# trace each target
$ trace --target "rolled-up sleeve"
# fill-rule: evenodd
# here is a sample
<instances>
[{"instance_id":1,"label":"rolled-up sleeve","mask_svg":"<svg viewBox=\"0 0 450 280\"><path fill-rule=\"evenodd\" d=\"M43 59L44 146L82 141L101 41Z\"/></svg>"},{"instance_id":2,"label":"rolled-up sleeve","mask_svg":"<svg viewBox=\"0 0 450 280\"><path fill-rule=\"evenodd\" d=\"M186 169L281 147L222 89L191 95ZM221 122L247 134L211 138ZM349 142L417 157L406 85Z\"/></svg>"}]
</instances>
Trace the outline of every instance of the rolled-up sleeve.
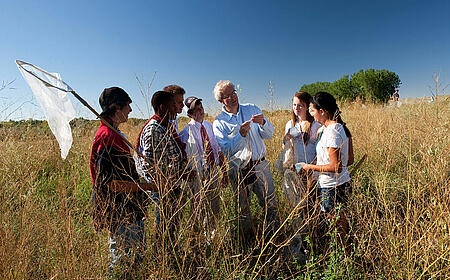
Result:
<instances>
[{"instance_id":1,"label":"rolled-up sleeve","mask_svg":"<svg viewBox=\"0 0 450 280\"><path fill-rule=\"evenodd\" d=\"M271 139L273 136L275 129L273 125L268 121L266 117L263 113L259 108L255 106L256 108L256 113L259 114L263 114L265 122L264 125L258 125L259 129L259 133L262 139Z\"/></svg>"}]
</instances>

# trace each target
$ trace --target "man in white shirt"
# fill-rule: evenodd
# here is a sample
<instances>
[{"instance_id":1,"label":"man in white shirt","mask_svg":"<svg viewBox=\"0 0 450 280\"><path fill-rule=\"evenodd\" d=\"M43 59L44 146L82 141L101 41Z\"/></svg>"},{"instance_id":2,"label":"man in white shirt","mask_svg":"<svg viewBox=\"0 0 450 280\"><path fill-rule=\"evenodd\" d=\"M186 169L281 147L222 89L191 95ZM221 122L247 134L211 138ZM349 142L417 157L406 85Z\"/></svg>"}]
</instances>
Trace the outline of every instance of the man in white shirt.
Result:
<instances>
[{"instance_id":1,"label":"man in white shirt","mask_svg":"<svg viewBox=\"0 0 450 280\"><path fill-rule=\"evenodd\" d=\"M213 124L214 133L221 149L229 160L229 178L235 193L236 205L238 211L240 235L245 245L252 241L255 235L250 214L251 191L255 192L259 203L265 211L266 223L265 237L267 241L279 226L278 205L274 190L274 185L269 163L265 158L267 151L263 139L271 139L274 132L274 128L265 117L261 110L253 104L240 104L233 84L229 81L219 81L214 88L214 96L223 106L221 114L217 117Z\"/></svg>"},{"instance_id":2,"label":"man in white shirt","mask_svg":"<svg viewBox=\"0 0 450 280\"><path fill-rule=\"evenodd\" d=\"M222 167L224 162L224 157L221 151L214 134L212 124L204 119L205 115L204 109L201 102L203 100L192 96L187 98L184 103L188 109L187 113L191 120L186 126L180 134L181 141L186 144L186 152L188 160L188 164L196 171L198 175L191 184L192 210L191 216L195 220L199 221L198 226L204 224L204 218L206 218L209 229L202 229L206 232L210 232L213 237L220 209L220 199L218 190L219 180L222 173L218 167Z\"/></svg>"}]
</instances>

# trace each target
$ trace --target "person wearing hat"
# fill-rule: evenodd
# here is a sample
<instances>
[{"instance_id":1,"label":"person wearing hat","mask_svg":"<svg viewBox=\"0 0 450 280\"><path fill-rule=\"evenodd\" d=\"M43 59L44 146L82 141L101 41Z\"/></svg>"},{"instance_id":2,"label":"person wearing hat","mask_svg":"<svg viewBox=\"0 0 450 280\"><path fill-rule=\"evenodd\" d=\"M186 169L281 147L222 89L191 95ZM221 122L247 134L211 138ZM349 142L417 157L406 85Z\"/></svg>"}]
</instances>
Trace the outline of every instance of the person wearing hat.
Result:
<instances>
[{"instance_id":1,"label":"person wearing hat","mask_svg":"<svg viewBox=\"0 0 450 280\"><path fill-rule=\"evenodd\" d=\"M118 130L121 124L127 122L129 114L132 110L130 106L131 99L123 89L117 87L105 88L100 96L99 101L102 111L101 115L103 119L99 128L95 134L90 157L90 171L93 188L93 218L95 229L100 232L104 229L109 231L109 243L111 260L110 267L110 274L122 273L122 276L129 275L143 259L146 245L144 222L146 211L146 201L147 197L145 190L155 189L154 184L142 183L135 169L130 150L123 139L125 135ZM116 131L107 126L105 122L109 123Z\"/></svg>"},{"instance_id":2,"label":"person wearing hat","mask_svg":"<svg viewBox=\"0 0 450 280\"><path fill-rule=\"evenodd\" d=\"M180 134L182 142L186 144L186 151L189 165L196 171L197 175L190 183L192 200L191 214L197 226L203 223L206 218L206 226L210 228L204 229L204 232L209 232L211 239L214 235L220 210L220 199L218 189L219 181L222 172L222 178L227 178L223 168L224 158L214 134L212 124L204 119L205 114L201 99L192 96L187 98L184 103L188 109L187 114L191 119Z\"/></svg>"}]
</instances>

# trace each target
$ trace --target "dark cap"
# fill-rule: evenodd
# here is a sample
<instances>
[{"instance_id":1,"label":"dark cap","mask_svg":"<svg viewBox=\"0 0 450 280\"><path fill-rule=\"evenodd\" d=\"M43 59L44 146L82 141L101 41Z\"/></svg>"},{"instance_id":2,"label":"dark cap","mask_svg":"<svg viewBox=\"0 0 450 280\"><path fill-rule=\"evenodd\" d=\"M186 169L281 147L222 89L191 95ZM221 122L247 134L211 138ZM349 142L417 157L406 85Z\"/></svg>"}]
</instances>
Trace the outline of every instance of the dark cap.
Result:
<instances>
[{"instance_id":1,"label":"dark cap","mask_svg":"<svg viewBox=\"0 0 450 280\"><path fill-rule=\"evenodd\" d=\"M193 96L191 96L187 98L186 98L184 102L185 105L188 109L188 111L191 110L195 109L195 105L196 105L198 101L199 102L203 100Z\"/></svg>"},{"instance_id":2,"label":"dark cap","mask_svg":"<svg viewBox=\"0 0 450 280\"><path fill-rule=\"evenodd\" d=\"M102 109L103 113L107 111L113 103L114 104L121 106L125 105L128 102L132 102L130 97L129 96L122 88L116 87L111 87L109 88L105 88L101 94L99 98L99 102Z\"/></svg>"}]
</instances>

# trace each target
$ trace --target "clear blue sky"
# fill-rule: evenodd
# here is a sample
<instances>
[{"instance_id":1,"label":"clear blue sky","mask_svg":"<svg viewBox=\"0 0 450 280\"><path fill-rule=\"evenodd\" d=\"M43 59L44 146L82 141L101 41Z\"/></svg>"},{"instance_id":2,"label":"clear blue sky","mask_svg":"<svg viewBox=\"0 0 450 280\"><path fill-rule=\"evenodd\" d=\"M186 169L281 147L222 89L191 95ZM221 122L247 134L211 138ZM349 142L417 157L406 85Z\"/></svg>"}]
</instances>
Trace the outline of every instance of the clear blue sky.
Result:
<instances>
[{"instance_id":1,"label":"clear blue sky","mask_svg":"<svg viewBox=\"0 0 450 280\"><path fill-rule=\"evenodd\" d=\"M267 108L269 81L273 82L277 104L287 109L292 95L302 84L320 81L333 81L344 75L368 68L385 69L396 72L402 81L400 88L401 97L418 97L429 95L427 86L432 84L433 71L442 70L441 78L449 82L450 58L450 1L214 1L62 1L2 0L0 7L0 82L14 80L13 89L0 91L0 113L8 103L11 109L32 98L32 94L14 64L16 58L38 65L48 71L60 73L65 81L98 110L98 97L103 88L111 86L122 86L134 100L132 117L147 117L144 100L139 92L136 75L147 83L157 71L151 92L173 83L183 86L189 95L195 95L204 99L205 108L217 113L219 107L212 94L215 83L221 79L229 79L242 87L241 101L254 103ZM39 108L31 104L26 104L8 118L41 118L42 114ZM93 116L74 100L78 114L84 117ZM136 106L140 107L145 114L140 113ZM0 117L5 118L6 111Z\"/></svg>"}]
</instances>

